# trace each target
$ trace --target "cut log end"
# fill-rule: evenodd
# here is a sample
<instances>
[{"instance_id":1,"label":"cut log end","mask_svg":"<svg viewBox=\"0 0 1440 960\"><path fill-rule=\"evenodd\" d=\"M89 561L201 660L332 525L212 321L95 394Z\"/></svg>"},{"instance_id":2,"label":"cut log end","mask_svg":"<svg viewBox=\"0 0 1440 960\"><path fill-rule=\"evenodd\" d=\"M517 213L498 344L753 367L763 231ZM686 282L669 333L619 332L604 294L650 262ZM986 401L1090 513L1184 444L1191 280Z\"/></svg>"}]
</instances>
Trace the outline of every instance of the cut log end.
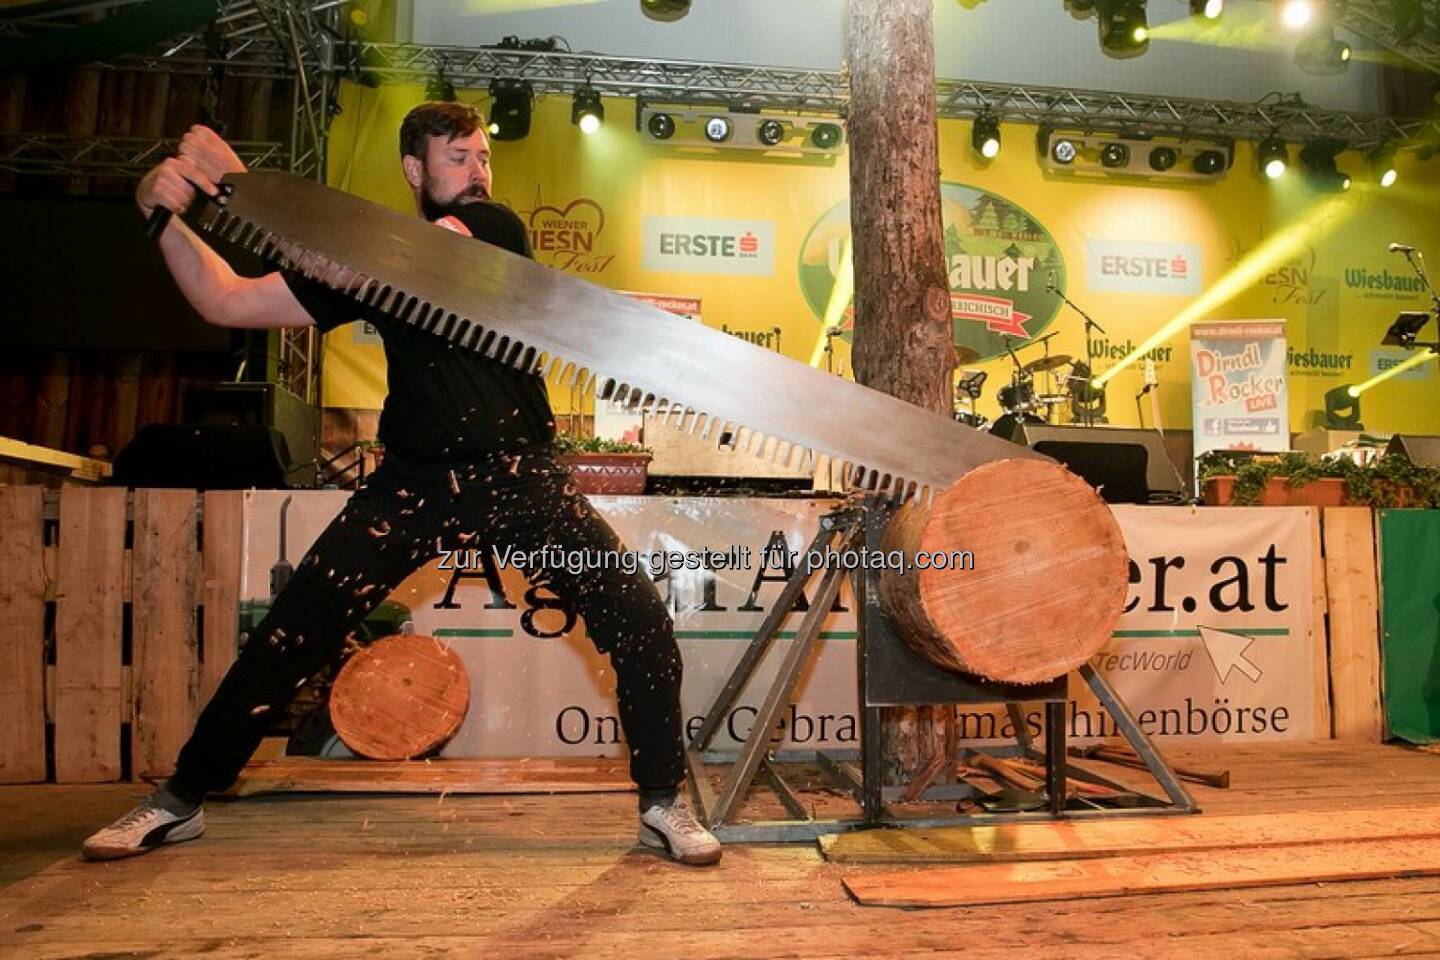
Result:
<instances>
[{"instance_id":1,"label":"cut log end","mask_svg":"<svg viewBox=\"0 0 1440 960\"><path fill-rule=\"evenodd\" d=\"M916 652L943 669L1011 683L1044 683L1078 667L1106 645L1121 614L1128 587L1128 557L1121 531L1109 508L1088 484L1055 462L1016 459L989 463L966 474L925 507L912 504L899 511L887 529L884 548L903 550L911 561L918 555L948 558L947 568L886 570L881 577L881 602L903 638ZM955 558L973 556L973 568L961 569Z\"/></svg>"},{"instance_id":2,"label":"cut log end","mask_svg":"<svg viewBox=\"0 0 1440 960\"><path fill-rule=\"evenodd\" d=\"M450 648L430 636L398 635L380 639L352 656L339 673L332 688L329 706L332 723L342 742L357 755L374 760L405 760L424 756L449 740L458 730L468 710L470 687L464 664Z\"/></svg>"}]
</instances>

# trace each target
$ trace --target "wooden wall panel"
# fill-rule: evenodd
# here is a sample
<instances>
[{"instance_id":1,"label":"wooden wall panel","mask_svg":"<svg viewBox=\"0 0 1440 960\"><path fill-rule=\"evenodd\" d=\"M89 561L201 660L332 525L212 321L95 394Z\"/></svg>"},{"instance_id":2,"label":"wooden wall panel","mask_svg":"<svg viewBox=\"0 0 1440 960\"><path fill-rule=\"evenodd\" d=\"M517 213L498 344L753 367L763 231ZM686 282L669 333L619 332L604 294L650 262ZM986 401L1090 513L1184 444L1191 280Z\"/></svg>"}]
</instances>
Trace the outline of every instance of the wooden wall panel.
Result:
<instances>
[{"instance_id":1,"label":"wooden wall panel","mask_svg":"<svg viewBox=\"0 0 1440 960\"><path fill-rule=\"evenodd\" d=\"M0 487L0 783L38 782L46 779L44 671L45 574L43 568L43 489L37 486Z\"/></svg>"},{"instance_id":2,"label":"wooden wall panel","mask_svg":"<svg viewBox=\"0 0 1440 960\"><path fill-rule=\"evenodd\" d=\"M133 777L163 776L173 772L174 759L188 737L198 712L199 660L196 626L199 563L196 522L197 493L192 490L136 489L133 504L132 666L133 688L133 715L131 731Z\"/></svg>"},{"instance_id":3,"label":"wooden wall panel","mask_svg":"<svg viewBox=\"0 0 1440 960\"><path fill-rule=\"evenodd\" d=\"M68 486L61 491L56 627L55 700L55 769L57 782L117 781L121 777L120 734L123 711L122 658L123 603L125 562L126 490L118 488L87 488Z\"/></svg>"}]
</instances>

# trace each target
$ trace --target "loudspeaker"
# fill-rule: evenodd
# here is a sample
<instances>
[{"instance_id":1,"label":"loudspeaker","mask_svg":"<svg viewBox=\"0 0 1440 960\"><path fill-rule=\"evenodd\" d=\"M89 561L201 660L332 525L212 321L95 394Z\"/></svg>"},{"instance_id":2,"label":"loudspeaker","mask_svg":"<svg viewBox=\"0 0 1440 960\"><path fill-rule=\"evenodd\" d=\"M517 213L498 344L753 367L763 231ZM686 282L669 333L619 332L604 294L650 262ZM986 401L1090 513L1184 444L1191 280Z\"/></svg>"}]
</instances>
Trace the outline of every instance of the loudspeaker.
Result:
<instances>
[{"instance_id":1,"label":"loudspeaker","mask_svg":"<svg viewBox=\"0 0 1440 960\"><path fill-rule=\"evenodd\" d=\"M1184 491L1160 436L1152 430L1104 426L1058 425L1021 423L1012 435L1011 440L1053 457L1094 485L1103 486L1102 495L1107 502L1147 503L1155 492L1183 497Z\"/></svg>"},{"instance_id":2,"label":"loudspeaker","mask_svg":"<svg viewBox=\"0 0 1440 960\"><path fill-rule=\"evenodd\" d=\"M111 483L129 487L216 489L285 488L288 453L284 436L277 431L264 426L150 424L143 427L114 461Z\"/></svg>"},{"instance_id":3,"label":"loudspeaker","mask_svg":"<svg viewBox=\"0 0 1440 960\"><path fill-rule=\"evenodd\" d=\"M1440 468L1440 437L1430 436L1394 434L1385 450L1387 454L1400 454L1416 464Z\"/></svg>"},{"instance_id":4,"label":"loudspeaker","mask_svg":"<svg viewBox=\"0 0 1440 960\"><path fill-rule=\"evenodd\" d=\"M279 384L268 382L242 382L217 384L191 388L184 397L182 422L202 426L236 426L273 428L284 436L290 459L284 462L288 477L293 485L310 486L315 476L314 462L319 454L318 445L319 410Z\"/></svg>"}]
</instances>

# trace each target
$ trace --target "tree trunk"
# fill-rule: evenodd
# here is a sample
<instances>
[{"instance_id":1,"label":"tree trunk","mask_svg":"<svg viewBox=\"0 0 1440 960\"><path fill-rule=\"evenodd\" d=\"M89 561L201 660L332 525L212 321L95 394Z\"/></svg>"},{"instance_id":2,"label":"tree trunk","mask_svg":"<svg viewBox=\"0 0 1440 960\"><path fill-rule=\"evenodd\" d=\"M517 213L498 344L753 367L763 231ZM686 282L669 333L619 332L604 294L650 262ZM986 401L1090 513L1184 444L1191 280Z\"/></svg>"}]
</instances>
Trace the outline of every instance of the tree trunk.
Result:
<instances>
[{"instance_id":1,"label":"tree trunk","mask_svg":"<svg viewBox=\"0 0 1440 960\"><path fill-rule=\"evenodd\" d=\"M932 0L849 0L847 50L850 90L848 126L852 237L855 286L853 361L856 381L933 411L950 413L954 358L952 323L943 243L939 181L932 12ZM888 762L887 783L907 782L938 751L953 743L953 707L888 710L883 737Z\"/></svg>"}]
</instances>

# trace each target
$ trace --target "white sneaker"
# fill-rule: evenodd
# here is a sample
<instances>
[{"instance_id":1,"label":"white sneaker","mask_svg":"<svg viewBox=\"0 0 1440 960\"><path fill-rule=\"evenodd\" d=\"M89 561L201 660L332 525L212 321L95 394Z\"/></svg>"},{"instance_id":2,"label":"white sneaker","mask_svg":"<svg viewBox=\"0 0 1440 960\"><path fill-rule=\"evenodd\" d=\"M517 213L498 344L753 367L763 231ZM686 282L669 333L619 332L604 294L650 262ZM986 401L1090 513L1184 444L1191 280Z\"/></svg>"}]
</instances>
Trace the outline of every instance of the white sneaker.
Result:
<instances>
[{"instance_id":1,"label":"white sneaker","mask_svg":"<svg viewBox=\"0 0 1440 960\"><path fill-rule=\"evenodd\" d=\"M721 845L714 835L697 820L684 800L678 798L668 805L654 804L640 814L639 842L646 846L663 850L671 858L687 865L706 865L718 862L722 854Z\"/></svg>"},{"instance_id":2,"label":"white sneaker","mask_svg":"<svg viewBox=\"0 0 1440 960\"><path fill-rule=\"evenodd\" d=\"M171 813L147 797L128 813L110 825L98 831L84 841L83 850L85 858L99 860L117 859L142 854L162 844L180 842L197 838L204 832L203 806L198 806L189 814L179 815Z\"/></svg>"}]
</instances>

